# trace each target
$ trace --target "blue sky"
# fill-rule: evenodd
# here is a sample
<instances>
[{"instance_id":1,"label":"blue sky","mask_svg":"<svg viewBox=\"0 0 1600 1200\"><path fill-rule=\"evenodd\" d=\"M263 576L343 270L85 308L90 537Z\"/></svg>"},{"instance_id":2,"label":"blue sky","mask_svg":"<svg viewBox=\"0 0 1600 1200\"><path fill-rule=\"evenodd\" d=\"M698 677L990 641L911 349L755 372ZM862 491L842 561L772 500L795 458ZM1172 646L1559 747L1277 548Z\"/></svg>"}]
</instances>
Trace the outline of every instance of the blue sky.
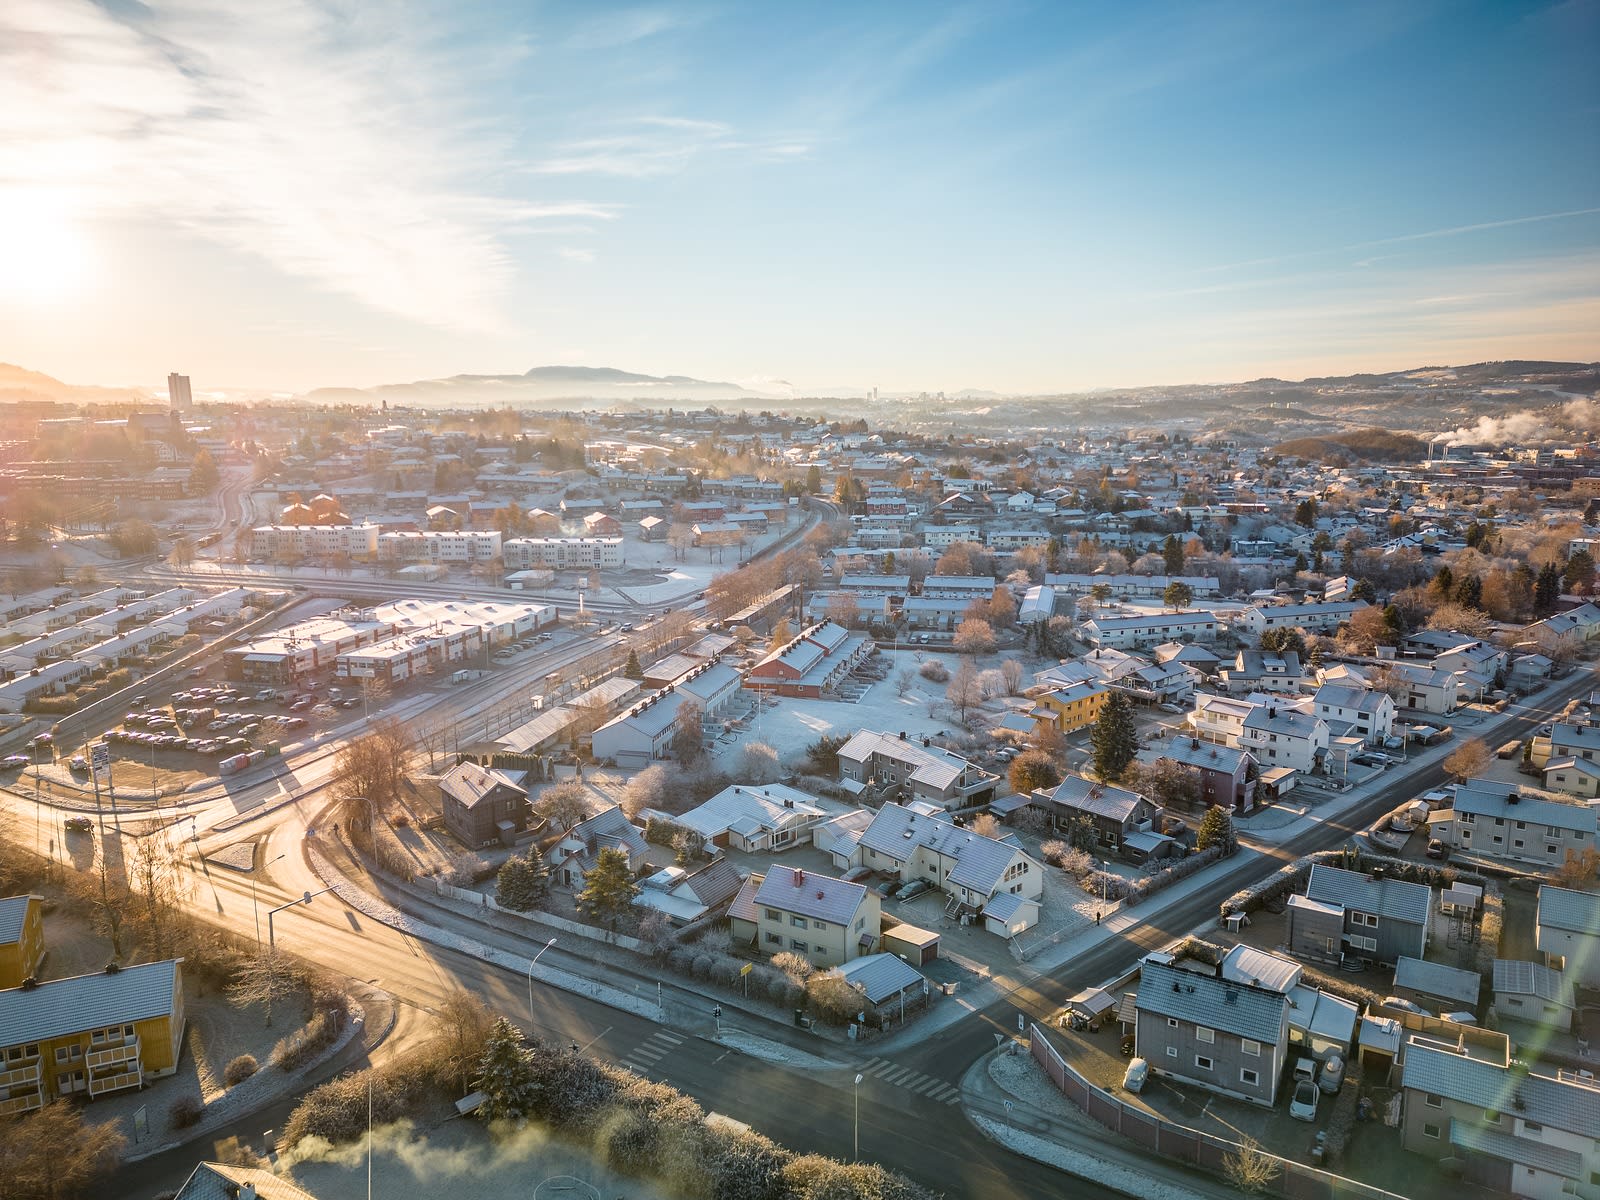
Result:
<instances>
[{"instance_id":1,"label":"blue sky","mask_svg":"<svg viewBox=\"0 0 1600 1200\"><path fill-rule=\"evenodd\" d=\"M1374 370L1509 357L1600 358L1600 3L1150 4L673 4L646 7L383 0L226 5L183 0L8 0L0 9L0 357L78 382L149 383L187 369L200 392L233 386L293 390L580 362L778 387L1037 391Z\"/></svg>"}]
</instances>

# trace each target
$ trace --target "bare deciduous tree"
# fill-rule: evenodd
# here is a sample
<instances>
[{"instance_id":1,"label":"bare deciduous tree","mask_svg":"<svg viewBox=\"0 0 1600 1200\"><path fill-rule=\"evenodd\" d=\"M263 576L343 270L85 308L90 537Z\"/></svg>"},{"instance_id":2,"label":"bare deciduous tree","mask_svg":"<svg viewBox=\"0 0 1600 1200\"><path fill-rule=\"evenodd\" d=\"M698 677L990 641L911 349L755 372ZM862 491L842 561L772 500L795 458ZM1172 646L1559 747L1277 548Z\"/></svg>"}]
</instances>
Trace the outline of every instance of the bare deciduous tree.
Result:
<instances>
[{"instance_id":1,"label":"bare deciduous tree","mask_svg":"<svg viewBox=\"0 0 1600 1200\"><path fill-rule=\"evenodd\" d=\"M1260 1144L1247 1136L1239 1145L1238 1150L1223 1156L1223 1174L1238 1190L1247 1194L1258 1194L1265 1191L1278 1176L1281 1169L1277 1159L1264 1151Z\"/></svg>"},{"instance_id":2,"label":"bare deciduous tree","mask_svg":"<svg viewBox=\"0 0 1600 1200\"><path fill-rule=\"evenodd\" d=\"M158 960L172 956L182 909L191 891L189 877L183 869L182 852L170 842L164 831L148 835L135 845L127 860L127 873L136 897L136 913L148 939L150 952Z\"/></svg>"},{"instance_id":3,"label":"bare deciduous tree","mask_svg":"<svg viewBox=\"0 0 1600 1200\"><path fill-rule=\"evenodd\" d=\"M566 781L547 788L541 793L534 805L535 809L563 831L569 829L589 815L588 794L583 785L575 781Z\"/></svg>"},{"instance_id":4,"label":"bare deciduous tree","mask_svg":"<svg viewBox=\"0 0 1600 1200\"><path fill-rule=\"evenodd\" d=\"M242 962L228 990L231 999L240 1006L258 1003L265 1004L265 1025L271 1027L273 1003L297 995L305 984L302 974L285 955L270 947Z\"/></svg>"}]
</instances>

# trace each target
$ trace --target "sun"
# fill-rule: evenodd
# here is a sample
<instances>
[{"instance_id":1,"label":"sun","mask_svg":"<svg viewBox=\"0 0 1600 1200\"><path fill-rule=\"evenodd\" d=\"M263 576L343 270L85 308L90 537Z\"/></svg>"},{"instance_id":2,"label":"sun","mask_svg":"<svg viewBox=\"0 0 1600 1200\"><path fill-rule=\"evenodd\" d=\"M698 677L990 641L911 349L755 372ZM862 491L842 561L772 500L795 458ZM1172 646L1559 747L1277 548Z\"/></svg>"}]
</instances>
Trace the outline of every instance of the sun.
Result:
<instances>
[{"instance_id":1,"label":"sun","mask_svg":"<svg viewBox=\"0 0 1600 1200\"><path fill-rule=\"evenodd\" d=\"M27 304L52 304L77 295L86 281L89 263L88 247L82 234L61 207L36 194L0 194L0 301Z\"/></svg>"}]
</instances>

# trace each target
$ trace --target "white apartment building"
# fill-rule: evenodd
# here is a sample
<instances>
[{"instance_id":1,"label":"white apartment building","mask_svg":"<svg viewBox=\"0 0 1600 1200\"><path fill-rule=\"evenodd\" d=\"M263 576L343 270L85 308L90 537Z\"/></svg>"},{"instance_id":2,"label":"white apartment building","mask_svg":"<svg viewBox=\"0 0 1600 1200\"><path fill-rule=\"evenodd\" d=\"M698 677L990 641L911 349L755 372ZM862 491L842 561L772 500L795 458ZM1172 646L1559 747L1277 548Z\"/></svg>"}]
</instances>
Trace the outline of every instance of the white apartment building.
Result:
<instances>
[{"instance_id":1,"label":"white apartment building","mask_svg":"<svg viewBox=\"0 0 1600 1200\"><path fill-rule=\"evenodd\" d=\"M615 568L623 566L623 539L619 537L566 538L560 537L530 537L509 539L503 543L502 552L507 571L541 567L558 570Z\"/></svg>"},{"instance_id":2,"label":"white apartment building","mask_svg":"<svg viewBox=\"0 0 1600 1200\"><path fill-rule=\"evenodd\" d=\"M329 558L342 554L363 562L377 556L380 532L376 525L266 525L252 528L251 556L260 559L280 559L292 556L311 558Z\"/></svg>"},{"instance_id":3,"label":"white apartment building","mask_svg":"<svg viewBox=\"0 0 1600 1200\"><path fill-rule=\"evenodd\" d=\"M459 531L401 531L382 533L377 540L379 557L385 561L472 564L489 562L500 556L502 548L502 533L498 530Z\"/></svg>"}]
</instances>

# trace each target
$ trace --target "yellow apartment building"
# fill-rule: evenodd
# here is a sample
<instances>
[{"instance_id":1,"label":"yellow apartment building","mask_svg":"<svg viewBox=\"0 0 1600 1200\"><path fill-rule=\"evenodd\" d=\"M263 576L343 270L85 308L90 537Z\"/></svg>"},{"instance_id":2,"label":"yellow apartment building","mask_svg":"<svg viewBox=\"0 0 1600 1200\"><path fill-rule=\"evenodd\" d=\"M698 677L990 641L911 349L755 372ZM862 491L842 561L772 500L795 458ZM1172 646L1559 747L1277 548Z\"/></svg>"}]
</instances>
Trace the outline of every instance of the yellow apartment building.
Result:
<instances>
[{"instance_id":1,"label":"yellow apartment building","mask_svg":"<svg viewBox=\"0 0 1600 1200\"><path fill-rule=\"evenodd\" d=\"M146 1080L173 1074L179 1059L185 1027L180 958L128 967L0 991L0 1116L35 1110L58 1098L73 1095L97 1096L142 1085Z\"/></svg>"},{"instance_id":2,"label":"yellow apartment building","mask_svg":"<svg viewBox=\"0 0 1600 1200\"><path fill-rule=\"evenodd\" d=\"M1036 721L1053 724L1061 733L1068 733L1091 726L1098 717L1110 693L1110 689L1102 683L1078 682L1057 689L1039 697L1039 706L1034 713Z\"/></svg>"},{"instance_id":3,"label":"yellow apartment building","mask_svg":"<svg viewBox=\"0 0 1600 1200\"><path fill-rule=\"evenodd\" d=\"M0 989L18 988L25 979L36 975L44 957L43 898L36 895L22 895L0 899Z\"/></svg>"}]
</instances>

